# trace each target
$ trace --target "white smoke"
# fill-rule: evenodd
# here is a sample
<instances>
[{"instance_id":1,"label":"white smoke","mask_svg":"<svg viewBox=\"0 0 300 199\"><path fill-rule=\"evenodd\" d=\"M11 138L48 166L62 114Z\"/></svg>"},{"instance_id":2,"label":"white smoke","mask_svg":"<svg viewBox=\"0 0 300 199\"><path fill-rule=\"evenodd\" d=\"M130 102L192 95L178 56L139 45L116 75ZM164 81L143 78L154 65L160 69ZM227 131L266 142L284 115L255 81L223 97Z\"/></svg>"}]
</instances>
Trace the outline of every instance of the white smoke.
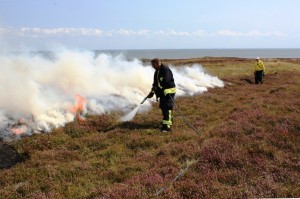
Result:
<instances>
[{"instance_id":1,"label":"white smoke","mask_svg":"<svg viewBox=\"0 0 300 199\"><path fill-rule=\"evenodd\" d=\"M75 96L79 95L84 97L87 102L83 110L84 113L93 114L99 114L108 113L112 111L127 111L141 102L151 89L153 78L154 69L149 65L145 66L138 60L128 61L122 56L113 56L106 54L100 54L96 56L93 52L85 51L73 51L65 50L55 53L51 56L42 55L42 53L33 55L27 54L4 54L0 55L0 123L0 138L6 137L11 134L18 134L18 129L14 131L10 130L17 124L24 129L24 125L28 127L24 133L29 134L41 132L49 132L51 129L62 126L74 120L76 113L71 110L76 102ZM204 72L200 65L194 65L191 67L185 66L176 68L171 66L177 86L177 95L191 95L206 91L208 87L223 87L223 82L217 78L209 75ZM146 101L144 107L150 107L149 101Z\"/></svg>"},{"instance_id":2,"label":"white smoke","mask_svg":"<svg viewBox=\"0 0 300 199\"><path fill-rule=\"evenodd\" d=\"M177 95L193 95L195 94L204 92L208 90L208 88L221 87L225 86L224 85L223 81L222 81L218 78L210 75L206 73L202 66L198 64L195 64L190 67L189 66L185 66L174 68L172 68L174 75L174 79L176 80L177 88Z\"/></svg>"}]
</instances>

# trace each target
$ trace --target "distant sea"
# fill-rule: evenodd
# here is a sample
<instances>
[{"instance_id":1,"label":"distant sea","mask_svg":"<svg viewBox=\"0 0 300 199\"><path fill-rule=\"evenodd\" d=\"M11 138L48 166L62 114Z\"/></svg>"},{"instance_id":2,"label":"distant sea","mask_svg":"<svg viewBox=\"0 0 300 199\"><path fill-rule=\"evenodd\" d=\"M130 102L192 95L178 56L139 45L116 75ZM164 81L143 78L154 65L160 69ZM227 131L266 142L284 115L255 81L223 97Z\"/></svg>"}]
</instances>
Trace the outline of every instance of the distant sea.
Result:
<instances>
[{"instance_id":1,"label":"distant sea","mask_svg":"<svg viewBox=\"0 0 300 199\"><path fill-rule=\"evenodd\" d=\"M105 53L110 54L114 56L123 55L127 59L131 60L135 58L140 59L151 59L155 58L166 59L185 59L207 57L229 57L246 58L255 59L256 57L265 58L300 58L300 48L286 49L281 49L275 48L277 49L151 49L129 50L91 50L95 53L95 57L101 53ZM34 55L38 54L46 57L47 58L52 59L56 51L16 51L11 53L15 54L19 54L28 53ZM79 51L85 51L83 48L83 50L79 49ZM0 55L3 54L0 50Z\"/></svg>"},{"instance_id":2,"label":"distant sea","mask_svg":"<svg viewBox=\"0 0 300 199\"><path fill-rule=\"evenodd\" d=\"M300 58L300 48L298 49L161 49L129 50L95 50L96 54L103 53L109 53L115 55L123 54L126 58L131 59L135 58L140 59L144 58L148 59L157 58L164 59L162 58L169 59L184 59L204 57L227 57L250 58L254 58L258 57L265 58Z\"/></svg>"}]
</instances>

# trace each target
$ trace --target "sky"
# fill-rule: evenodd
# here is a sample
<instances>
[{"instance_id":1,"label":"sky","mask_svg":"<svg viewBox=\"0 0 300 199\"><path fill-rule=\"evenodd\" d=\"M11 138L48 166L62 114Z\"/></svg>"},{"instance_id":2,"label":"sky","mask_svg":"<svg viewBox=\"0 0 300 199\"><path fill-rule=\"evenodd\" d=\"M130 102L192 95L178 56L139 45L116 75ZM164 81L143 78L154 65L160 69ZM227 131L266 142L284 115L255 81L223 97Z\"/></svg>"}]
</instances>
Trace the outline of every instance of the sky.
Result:
<instances>
[{"instance_id":1,"label":"sky","mask_svg":"<svg viewBox=\"0 0 300 199\"><path fill-rule=\"evenodd\" d=\"M51 50L59 48L68 48L98 50L125 49L195 49L226 48L300 48L300 10L300 0L164 0L41 0L0 0L0 51L13 50Z\"/></svg>"}]
</instances>

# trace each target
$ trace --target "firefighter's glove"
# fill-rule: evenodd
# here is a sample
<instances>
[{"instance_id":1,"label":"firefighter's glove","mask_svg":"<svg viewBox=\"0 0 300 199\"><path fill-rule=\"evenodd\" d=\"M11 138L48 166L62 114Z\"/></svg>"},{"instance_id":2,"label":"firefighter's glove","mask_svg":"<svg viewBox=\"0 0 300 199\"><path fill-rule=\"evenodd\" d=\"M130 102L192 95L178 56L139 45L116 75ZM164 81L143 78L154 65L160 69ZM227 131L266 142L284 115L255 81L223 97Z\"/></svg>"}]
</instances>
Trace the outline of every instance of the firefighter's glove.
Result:
<instances>
[{"instance_id":1,"label":"firefighter's glove","mask_svg":"<svg viewBox=\"0 0 300 199\"><path fill-rule=\"evenodd\" d=\"M265 77L265 72L262 73L263 77Z\"/></svg>"}]
</instances>

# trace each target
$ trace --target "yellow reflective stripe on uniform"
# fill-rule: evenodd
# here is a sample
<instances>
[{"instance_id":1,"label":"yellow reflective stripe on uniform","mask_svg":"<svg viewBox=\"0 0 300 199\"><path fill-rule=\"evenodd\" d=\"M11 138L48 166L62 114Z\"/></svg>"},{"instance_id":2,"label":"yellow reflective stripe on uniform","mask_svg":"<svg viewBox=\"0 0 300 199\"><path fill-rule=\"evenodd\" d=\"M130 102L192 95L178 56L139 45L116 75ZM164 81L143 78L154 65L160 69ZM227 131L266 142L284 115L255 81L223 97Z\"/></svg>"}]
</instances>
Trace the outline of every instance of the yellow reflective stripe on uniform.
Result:
<instances>
[{"instance_id":1,"label":"yellow reflective stripe on uniform","mask_svg":"<svg viewBox=\"0 0 300 199\"><path fill-rule=\"evenodd\" d=\"M161 77L160 80L161 82L163 79L163 77Z\"/></svg>"},{"instance_id":2,"label":"yellow reflective stripe on uniform","mask_svg":"<svg viewBox=\"0 0 300 199\"><path fill-rule=\"evenodd\" d=\"M171 94L177 93L176 92L176 88L175 87L173 88L165 89L164 91L164 95Z\"/></svg>"},{"instance_id":3,"label":"yellow reflective stripe on uniform","mask_svg":"<svg viewBox=\"0 0 300 199\"><path fill-rule=\"evenodd\" d=\"M173 123L172 122L167 120L163 120L163 124L169 125Z\"/></svg>"},{"instance_id":4,"label":"yellow reflective stripe on uniform","mask_svg":"<svg viewBox=\"0 0 300 199\"><path fill-rule=\"evenodd\" d=\"M164 88L160 85L159 76L159 69L157 72L157 83L159 88L161 89Z\"/></svg>"},{"instance_id":5,"label":"yellow reflective stripe on uniform","mask_svg":"<svg viewBox=\"0 0 300 199\"><path fill-rule=\"evenodd\" d=\"M169 117L170 127L172 124L172 110L169 110Z\"/></svg>"},{"instance_id":6,"label":"yellow reflective stripe on uniform","mask_svg":"<svg viewBox=\"0 0 300 199\"><path fill-rule=\"evenodd\" d=\"M163 120L163 124L168 125L166 126L171 127L172 123L172 110L169 110L168 113L169 116L167 117L170 119L166 120Z\"/></svg>"}]
</instances>

